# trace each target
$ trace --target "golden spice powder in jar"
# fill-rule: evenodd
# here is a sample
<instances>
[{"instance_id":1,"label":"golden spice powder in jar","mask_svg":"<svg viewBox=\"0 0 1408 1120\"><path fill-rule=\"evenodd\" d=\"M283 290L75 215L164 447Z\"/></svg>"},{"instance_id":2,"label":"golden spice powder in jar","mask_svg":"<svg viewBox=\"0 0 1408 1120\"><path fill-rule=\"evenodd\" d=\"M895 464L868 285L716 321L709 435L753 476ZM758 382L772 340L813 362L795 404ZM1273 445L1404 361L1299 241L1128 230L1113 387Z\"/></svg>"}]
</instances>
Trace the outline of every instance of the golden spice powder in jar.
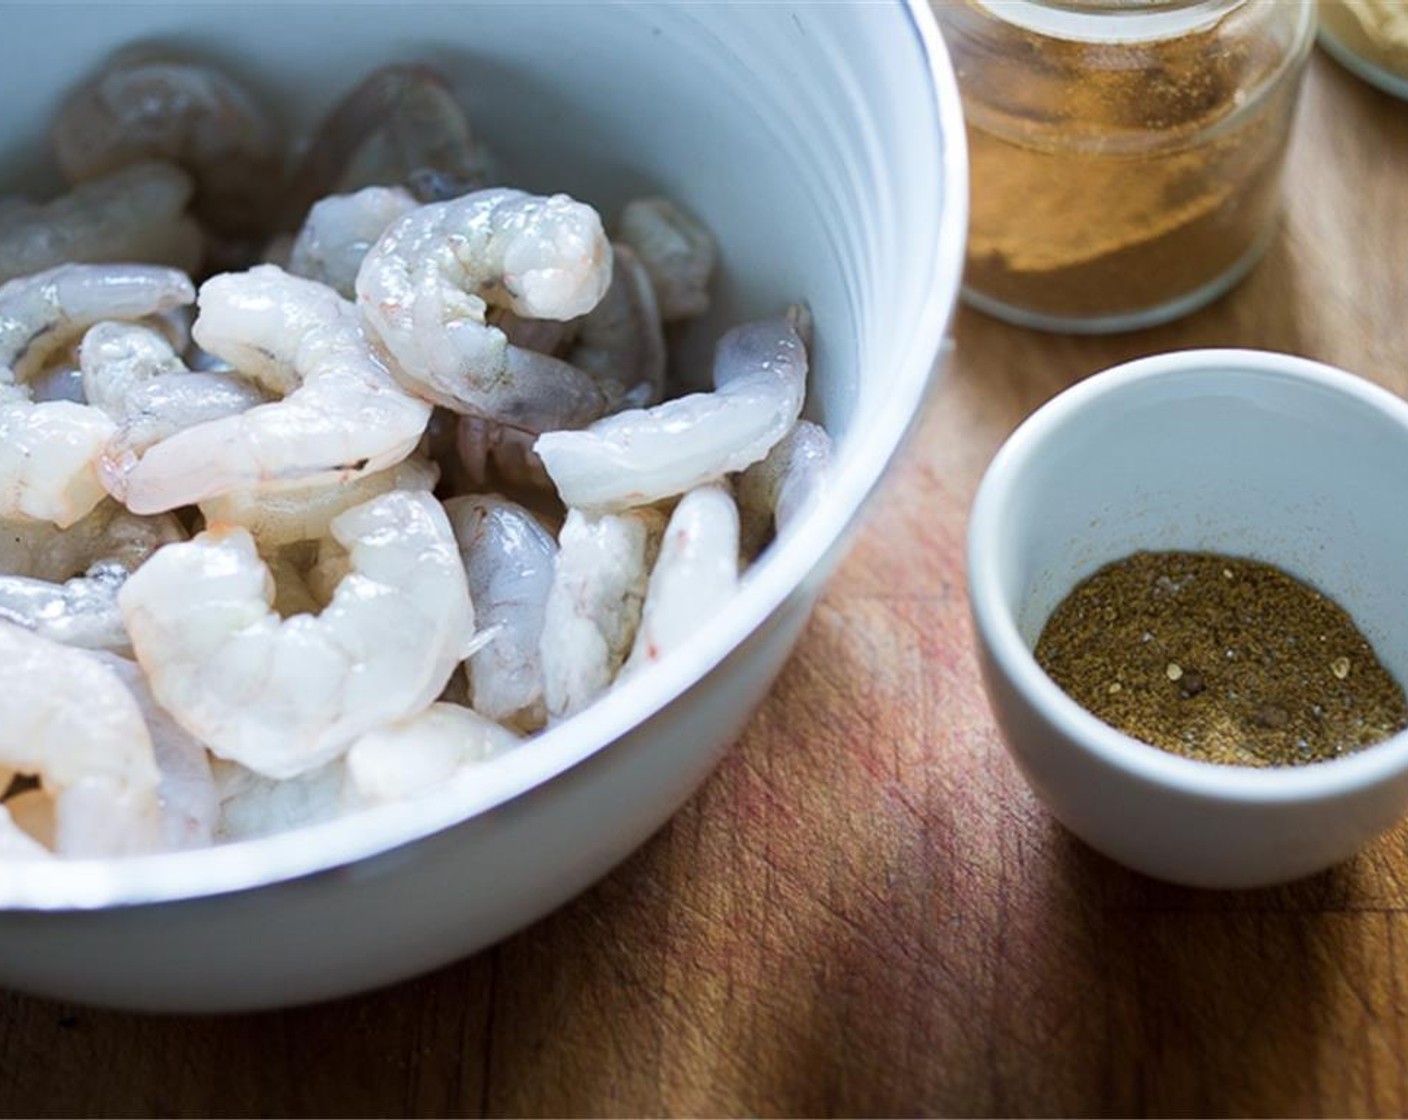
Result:
<instances>
[{"instance_id":1,"label":"golden spice powder in jar","mask_svg":"<svg viewBox=\"0 0 1408 1120\"><path fill-rule=\"evenodd\" d=\"M933 6L949 46L963 97L971 161L971 218L964 295L977 308L1022 325L1062 331L1093 332L1133 329L1176 318L1216 298L1243 277L1270 242L1279 208L1279 179L1304 64L1315 28L1308 0L936 0Z\"/></svg>"}]
</instances>

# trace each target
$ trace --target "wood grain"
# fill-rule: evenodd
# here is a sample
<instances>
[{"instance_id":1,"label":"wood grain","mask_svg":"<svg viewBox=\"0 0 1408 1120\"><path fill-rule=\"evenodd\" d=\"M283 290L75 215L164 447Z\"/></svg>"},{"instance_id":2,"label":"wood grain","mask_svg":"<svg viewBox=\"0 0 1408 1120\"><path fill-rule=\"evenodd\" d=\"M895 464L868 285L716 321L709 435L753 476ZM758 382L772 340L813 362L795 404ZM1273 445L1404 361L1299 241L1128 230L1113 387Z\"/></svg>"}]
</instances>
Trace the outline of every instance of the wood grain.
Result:
<instances>
[{"instance_id":1,"label":"wood grain","mask_svg":"<svg viewBox=\"0 0 1408 1120\"><path fill-rule=\"evenodd\" d=\"M985 464L1010 429L1042 401L1089 373L1141 354L1206 344L1269 347L1326 359L1408 392L1408 108L1315 59L1290 159L1285 227L1269 257L1237 292L1201 314L1171 327L1105 340L1037 336L963 312L954 367L855 551L832 585L775 692L719 772L669 827L599 887L512 941L435 975L370 996L284 1013L210 1020L133 1017L0 994L0 1112L7 1114L1028 1114L1404 1115L1408 1110L1408 829L1400 828L1346 866L1290 888L1219 895L1167 887L1123 871L1070 840L1031 797L1002 750L979 689L966 613L962 559L966 509Z\"/></svg>"}]
</instances>

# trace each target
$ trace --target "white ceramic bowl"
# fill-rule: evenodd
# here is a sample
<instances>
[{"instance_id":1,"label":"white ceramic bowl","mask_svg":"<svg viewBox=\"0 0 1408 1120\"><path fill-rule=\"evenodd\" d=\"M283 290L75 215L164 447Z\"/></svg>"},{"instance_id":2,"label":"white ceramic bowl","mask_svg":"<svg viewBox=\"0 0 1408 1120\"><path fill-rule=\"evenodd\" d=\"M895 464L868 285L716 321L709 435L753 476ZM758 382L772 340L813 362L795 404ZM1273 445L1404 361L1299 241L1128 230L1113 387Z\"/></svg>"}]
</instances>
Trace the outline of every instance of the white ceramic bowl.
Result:
<instances>
[{"instance_id":1,"label":"white ceramic bowl","mask_svg":"<svg viewBox=\"0 0 1408 1120\"><path fill-rule=\"evenodd\" d=\"M0 878L0 983L91 1003L162 1009L255 1008L330 997L416 974L474 950L542 915L598 878L665 822L718 761L783 664L864 503L910 429L931 380L957 291L966 221L966 162L958 97L944 49L925 4L716 6L710 5L255 4L186 2L179 5L39 5L7 10L0 51L5 110L0 152L13 184L53 188L43 146L45 124L65 89L125 43L154 39L206 52L271 96L292 126L305 126L358 77L386 61L430 58L456 79L481 133L521 187L567 191L612 213L627 197L655 190L682 200L717 233L723 278L711 317L694 329L685 351L702 356L725 326L806 299L817 325L808 410L840 440L830 499L811 511L749 576L736 604L684 648L569 723L485 768L481 784L282 836L208 851L117 861L5 868Z\"/></svg>"},{"instance_id":2,"label":"white ceramic bowl","mask_svg":"<svg viewBox=\"0 0 1408 1120\"><path fill-rule=\"evenodd\" d=\"M1396 821L1408 806L1408 733L1335 761L1296 768L1258 769L1223 766L1176 757L1117 732L1075 703L1039 668L1031 652L1052 611L1072 588L1103 565L1138 550L1209 550L1266 560L1315 585L1347 609L1397 680L1408 677L1408 403L1359 378L1304 359L1254 351L1210 350L1166 354L1122 365L1079 384L1035 412L1002 447L983 480L972 512L968 546L970 593L988 695L1009 749L1035 791L1070 830L1112 858L1154 876L1195 886L1249 888L1304 876L1344 859Z\"/></svg>"},{"instance_id":3,"label":"white ceramic bowl","mask_svg":"<svg viewBox=\"0 0 1408 1120\"><path fill-rule=\"evenodd\" d=\"M1336 61L1358 77L1392 96L1408 101L1408 76L1400 65L1395 66L1394 53L1377 50L1372 39L1365 34L1364 24L1375 20L1371 8L1352 8L1342 0L1319 0L1318 42Z\"/></svg>"}]
</instances>

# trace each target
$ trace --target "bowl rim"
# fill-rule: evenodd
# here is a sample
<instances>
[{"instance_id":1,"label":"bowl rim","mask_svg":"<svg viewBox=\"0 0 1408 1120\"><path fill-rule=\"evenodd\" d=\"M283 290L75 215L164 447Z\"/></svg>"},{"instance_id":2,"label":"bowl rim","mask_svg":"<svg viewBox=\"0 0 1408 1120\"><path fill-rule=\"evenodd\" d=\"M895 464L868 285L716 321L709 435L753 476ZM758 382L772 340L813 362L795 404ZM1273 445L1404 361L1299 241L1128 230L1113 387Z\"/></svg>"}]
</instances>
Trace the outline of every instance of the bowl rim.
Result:
<instances>
[{"instance_id":1,"label":"bowl rim","mask_svg":"<svg viewBox=\"0 0 1408 1120\"><path fill-rule=\"evenodd\" d=\"M1207 762L1174 755L1116 730L1069 697L1041 668L1020 635L1015 618L1002 593L997 572L1007 511L1026 474L1037 468L1045 448L1082 415L1112 399L1129 399L1190 375L1236 378L1250 372L1300 387L1314 387L1352 401L1396 425L1408 450L1408 402L1362 377L1318 361L1279 352L1249 349L1220 348L1172 351L1129 361L1097 373L1059 394L1030 415L1003 444L981 481L970 515L967 556L970 603L976 632L995 670L1023 700L1074 749L1136 780L1206 801L1267 806L1317 802L1352 795L1394 779L1408 769L1408 730L1353 754L1307 766L1256 768ZM990 705L998 706L988 687Z\"/></svg>"},{"instance_id":2,"label":"bowl rim","mask_svg":"<svg viewBox=\"0 0 1408 1120\"><path fill-rule=\"evenodd\" d=\"M838 459L828 494L743 582L735 603L671 657L649 667L573 718L570 733L552 727L534 739L532 750L509 752L488 764L498 768L488 788L456 782L412 801L361 809L345 817L257 839L201 849L110 859L16 861L0 877L0 914L108 910L193 901L335 874L346 865L388 853L484 816L532 792L614 744L694 686L752 635L806 580L816 565L843 539L920 420L922 404L938 377L947 332L957 302L968 220L968 159L959 91L946 48L926 0L890 0L914 38L927 79L931 113L940 126L935 142L944 202L930 256L927 289L892 390L882 400L873 419Z\"/></svg>"}]
</instances>

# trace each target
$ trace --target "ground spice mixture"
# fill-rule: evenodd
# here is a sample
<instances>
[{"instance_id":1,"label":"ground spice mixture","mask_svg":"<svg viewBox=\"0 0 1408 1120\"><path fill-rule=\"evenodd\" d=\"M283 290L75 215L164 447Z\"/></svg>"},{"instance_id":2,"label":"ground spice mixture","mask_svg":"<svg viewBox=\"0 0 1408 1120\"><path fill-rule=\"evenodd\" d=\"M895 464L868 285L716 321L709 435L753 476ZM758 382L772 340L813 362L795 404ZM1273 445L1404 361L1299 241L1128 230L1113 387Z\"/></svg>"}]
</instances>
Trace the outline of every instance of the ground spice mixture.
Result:
<instances>
[{"instance_id":1,"label":"ground spice mixture","mask_svg":"<svg viewBox=\"0 0 1408 1120\"><path fill-rule=\"evenodd\" d=\"M1195 293L1254 259L1271 235L1278 204L1279 177L1298 85L1300 48L1274 36L1229 30L1229 24L1253 18L1233 5L1226 19L1184 35L1141 42L1091 42L1058 38L1017 28L980 29L975 17L965 26L963 11L987 11L972 3L945 7L964 101L972 176L970 239L965 283L970 294L1051 319L1095 319L1147 312Z\"/></svg>"},{"instance_id":2,"label":"ground spice mixture","mask_svg":"<svg viewBox=\"0 0 1408 1120\"><path fill-rule=\"evenodd\" d=\"M1034 651L1039 664L1068 695L1105 722L1133 737L1176 754L1217 763L1254 766L1293 765L1328 760L1373 744L1408 727L1408 706L1402 686L1381 666L1372 648L1342 607L1273 565L1209 553L1141 552L1106 566L1076 588L1053 612Z\"/></svg>"}]
</instances>

